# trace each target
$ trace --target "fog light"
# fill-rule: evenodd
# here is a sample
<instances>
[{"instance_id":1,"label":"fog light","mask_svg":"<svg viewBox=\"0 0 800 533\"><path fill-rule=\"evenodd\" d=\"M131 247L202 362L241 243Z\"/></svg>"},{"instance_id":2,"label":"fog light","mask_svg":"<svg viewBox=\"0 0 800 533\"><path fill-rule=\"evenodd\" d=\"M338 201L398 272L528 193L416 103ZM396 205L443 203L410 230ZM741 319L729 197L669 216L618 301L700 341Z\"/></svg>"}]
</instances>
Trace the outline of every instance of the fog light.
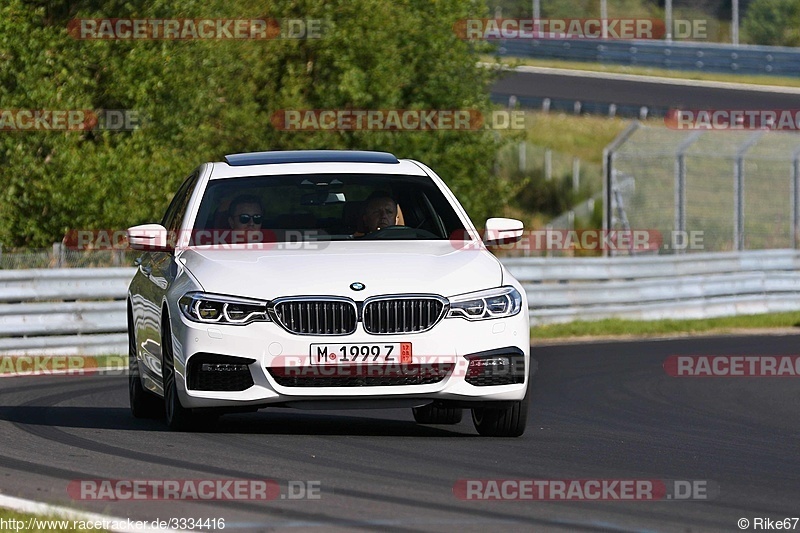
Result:
<instances>
[{"instance_id":1,"label":"fog light","mask_svg":"<svg viewBox=\"0 0 800 533\"><path fill-rule=\"evenodd\" d=\"M209 363L205 363L201 365L201 371L206 372L237 372L242 371L247 369L247 365L237 364Z\"/></svg>"},{"instance_id":2,"label":"fog light","mask_svg":"<svg viewBox=\"0 0 800 533\"><path fill-rule=\"evenodd\" d=\"M468 371L468 375L472 376L487 375L504 375L511 371L511 361L509 357L505 356L495 356L491 357L470 360Z\"/></svg>"}]
</instances>

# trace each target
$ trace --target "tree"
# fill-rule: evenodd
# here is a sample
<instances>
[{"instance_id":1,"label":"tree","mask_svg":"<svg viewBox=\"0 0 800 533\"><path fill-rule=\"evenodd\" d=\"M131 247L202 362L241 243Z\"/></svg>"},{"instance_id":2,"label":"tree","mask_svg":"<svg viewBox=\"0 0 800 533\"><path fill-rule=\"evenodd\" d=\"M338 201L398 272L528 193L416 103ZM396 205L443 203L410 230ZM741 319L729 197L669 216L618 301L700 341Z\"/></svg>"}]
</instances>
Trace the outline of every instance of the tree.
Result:
<instances>
[{"instance_id":1,"label":"tree","mask_svg":"<svg viewBox=\"0 0 800 533\"><path fill-rule=\"evenodd\" d=\"M181 180L198 164L233 152L275 149L336 148L385 150L431 164L457 193L476 222L503 205L511 192L492 172L499 140L488 131L388 132L293 132L277 130L269 121L275 112L288 109L474 109L488 114L491 72L476 65L483 45L459 41L452 28L458 19L487 15L478 2L414 0L275 0L266 13L260 0L52 0L41 6L39 0L8 0L0 9L0 95L3 109L132 109L144 120L141 128L131 132L4 132L0 137L0 241L7 246L44 246L61 239L68 230L92 228L115 229L158 219ZM321 19L325 22L323 38L232 41L121 41L73 39L66 30L70 18L274 18Z\"/></svg>"},{"instance_id":2,"label":"tree","mask_svg":"<svg viewBox=\"0 0 800 533\"><path fill-rule=\"evenodd\" d=\"M783 46L800 46L800 0L754 0L748 8L746 16L743 22L743 30L747 37L747 41L753 44Z\"/></svg>"}]
</instances>

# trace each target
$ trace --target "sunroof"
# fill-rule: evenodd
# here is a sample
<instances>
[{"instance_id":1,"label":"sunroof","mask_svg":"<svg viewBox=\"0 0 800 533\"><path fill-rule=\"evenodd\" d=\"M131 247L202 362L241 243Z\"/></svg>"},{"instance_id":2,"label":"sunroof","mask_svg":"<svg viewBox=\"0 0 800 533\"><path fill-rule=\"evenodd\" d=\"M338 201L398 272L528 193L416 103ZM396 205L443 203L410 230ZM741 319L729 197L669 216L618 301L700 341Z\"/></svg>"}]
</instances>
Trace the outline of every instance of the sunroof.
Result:
<instances>
[{"instance_id":1,"label":"sunroof","mask_svg":"<svg viewBox=\"0 0 800 533\"><path fill-rule=\"evenodd\" d=\"M398 160L393 154L385 152L369 151L327 150L296 150L294 151L274 151L231 154L225 156L225 160L229 166L243 166L290 163L339 162L399 164Z\"/></svg>"}]
</instances>

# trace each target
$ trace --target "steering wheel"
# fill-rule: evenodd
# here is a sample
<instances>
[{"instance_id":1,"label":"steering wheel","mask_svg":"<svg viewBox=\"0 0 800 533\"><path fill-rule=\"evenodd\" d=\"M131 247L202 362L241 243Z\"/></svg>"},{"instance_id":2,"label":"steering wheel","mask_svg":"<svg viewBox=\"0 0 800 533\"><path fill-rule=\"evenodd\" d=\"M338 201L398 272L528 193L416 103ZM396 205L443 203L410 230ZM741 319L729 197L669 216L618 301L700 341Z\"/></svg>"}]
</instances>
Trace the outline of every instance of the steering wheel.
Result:
<instances>
[{"instance_id":1,"label":"steering wheel","mask_svg":"<svg viewBox=\"0 0 800 533\"><path fill-rule=\"evenodd\" d=\"M362 238L369 239L406 239L410 238L421 239L437 239L438 237L434 234L426 230L419 229L403 225L395 225L379 229L367 234Z\"/></svg>"}]
</instances>

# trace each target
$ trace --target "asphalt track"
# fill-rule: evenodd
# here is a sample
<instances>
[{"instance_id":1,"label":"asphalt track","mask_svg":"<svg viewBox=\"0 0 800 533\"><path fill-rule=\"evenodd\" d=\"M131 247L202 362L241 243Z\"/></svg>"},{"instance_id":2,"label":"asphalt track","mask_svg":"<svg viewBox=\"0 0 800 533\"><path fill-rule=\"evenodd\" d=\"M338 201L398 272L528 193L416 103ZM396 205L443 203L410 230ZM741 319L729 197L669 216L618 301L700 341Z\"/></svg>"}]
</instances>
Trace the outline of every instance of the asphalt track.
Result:
<instances>
[{"instance_id":1,"label":"asphalt track","mask_svg":"<svg viewBox=\"0 0 800 533\"><path fill-rule=\"evenodd\" d=\"M529 69L533 72L508 72L494 84L491 90L493 96L506 99L513 94L519 98L549 98L555 101L580 101L584 103L613 104L620 106L644 106L660 109L800 109L800 93L794 89L782 88L787 92L776 92L768 88L757 88L731 87L724 84L713 86L701 84L693 85L685 80L672 80L675 84L649 81L644 77L604 74L594 75L581 72L558 73L558 69Z\"/></svg>"},{"instance_id":2,"label":"asphalt track","mask_svg":"<svg viewBox=\"0 0 800 533\"><path fill-rule=\"evenodd\" d=\"M667 376L661 365L669 355L795 355L800 336L714 338L565 345L533 348L538 367L533 380L533 401L527 433L519 439L490 439L477 436L468 417L456 426L418 426L407 410L355 411L304 411L277 409L223 417L213 433L171 433L158 421L138 421L128 414L126 378L109 376L7 378L0 380L0 490L5 494L134 519L224 517L229 531L490 531L737 531L737 519L760 517L780 518L800 515L800 465L797 458L800 417L799 381L792 378L676 378ZM454 497L453 487L458 479L596 479L669 479L706 481L720 490L713 499L692 501L466 501ZM288 480L320 481L321 499L254 501L88 501L71 499L66 490L71 480L98 479L274 479L286 494Z\"/></svg>"}]
</instances>

